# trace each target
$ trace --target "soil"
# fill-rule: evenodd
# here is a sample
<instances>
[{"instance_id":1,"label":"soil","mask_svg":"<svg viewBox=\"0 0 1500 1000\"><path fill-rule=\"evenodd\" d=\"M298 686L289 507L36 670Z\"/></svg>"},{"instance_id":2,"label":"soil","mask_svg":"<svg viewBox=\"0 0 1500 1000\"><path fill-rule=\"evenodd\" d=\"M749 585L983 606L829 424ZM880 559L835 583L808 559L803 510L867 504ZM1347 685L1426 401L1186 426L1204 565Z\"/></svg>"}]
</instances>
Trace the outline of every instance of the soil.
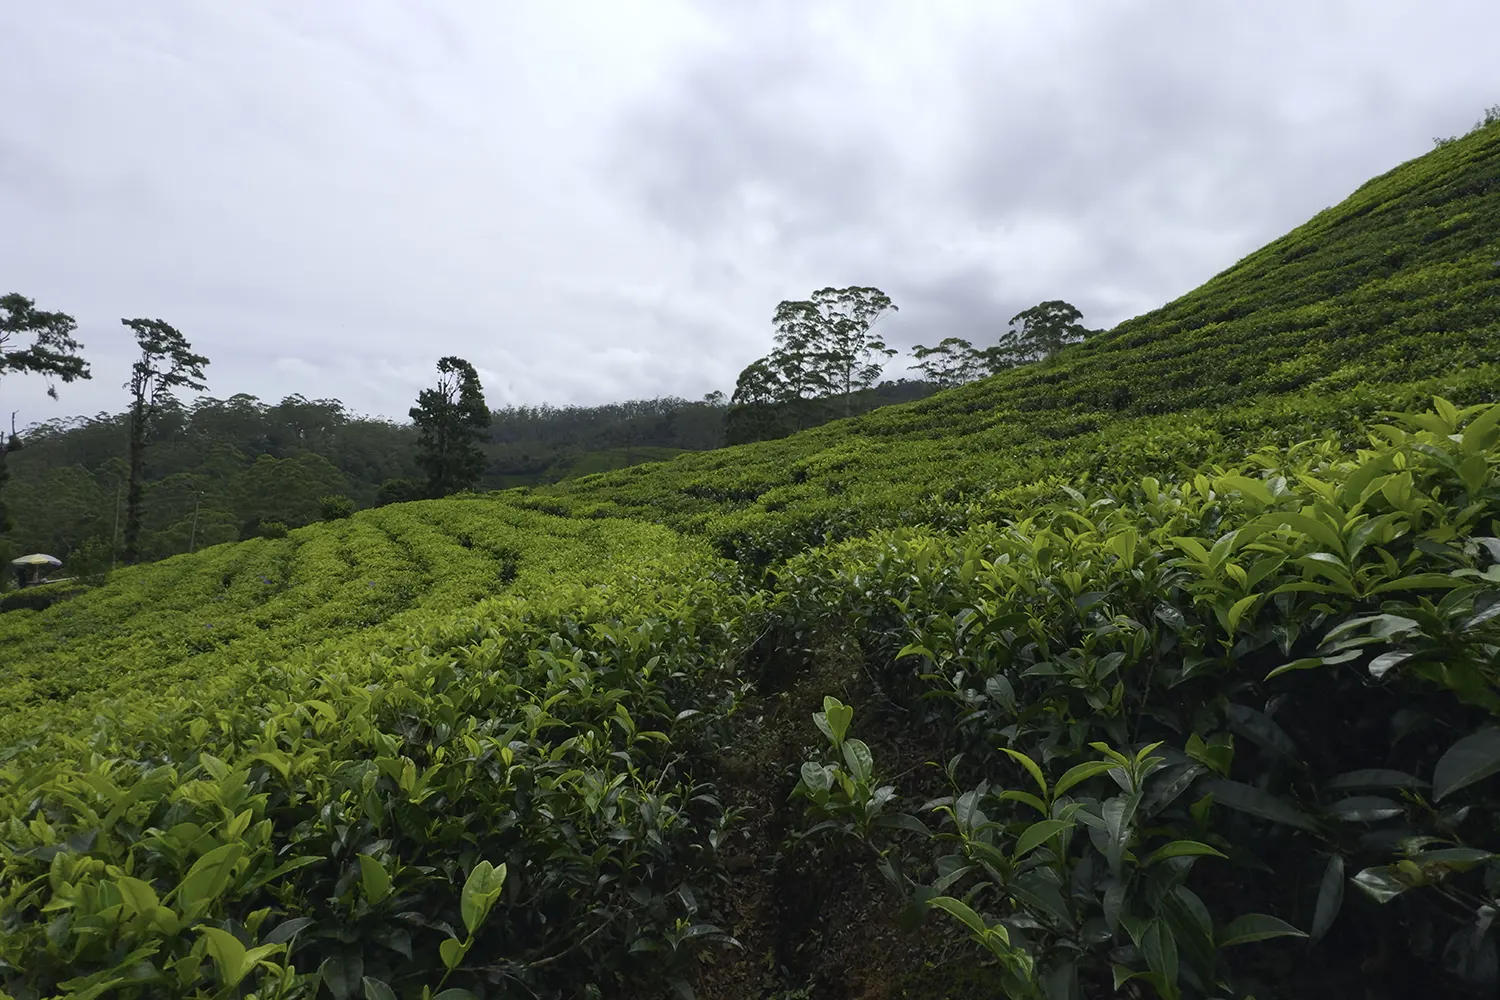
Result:
<instances>
[{"instance_id":1,"label":"soil","mask_svg":"<svg viewBox=\"0 0 1500 1000\"><path fill-rule=\"evenodd\" d=\"M940 759L940 740L913 733L867 677L856 649L831 648L804 669L762 671L760 687L745 705L734 741L714 763L728 805L740 812L739 839L724 852L731 879L713 902L741 947L716 948L702 956L694 988L700 1000L887 1000L909 997L985 1000L998 996L969 944L947 921L929 920L911 931L901 928L902 899L880 874L867 847L824 840L796 842L792 836L806 825L803 801L790 799L802 763L816 753L822 738L811 720L829 694L857 708L851 732L871 745L879 774L918 777L928 761Z\"/></svg>"}]
</instances>

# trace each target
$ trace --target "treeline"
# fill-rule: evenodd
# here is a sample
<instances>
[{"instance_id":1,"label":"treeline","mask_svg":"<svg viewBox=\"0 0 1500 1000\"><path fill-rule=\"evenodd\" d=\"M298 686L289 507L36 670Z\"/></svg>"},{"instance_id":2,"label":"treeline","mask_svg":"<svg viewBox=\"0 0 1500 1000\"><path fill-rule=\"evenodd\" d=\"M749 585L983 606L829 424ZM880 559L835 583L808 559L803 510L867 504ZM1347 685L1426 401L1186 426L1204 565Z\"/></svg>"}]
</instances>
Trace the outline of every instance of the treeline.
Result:
<instances>
[{"instance_id":1,"label":"treeline","mask_svg":"<svg viewBox=\"0 0 1500 1000\"><path fill-rule=\"evenodd\" d=\"M274 404L243 394L224 399L206 397L192 403L165 402L150 429L144 465L140 559L152 560L222 542L275 533L348 511L424 496L426 477L418 462L418 433L415 425L354 415L340 400L289 396ZM68 560L70 573L81 560L90 566L118 561L128 485L129 413L38 422L20 432L8 457L10 477L4 495L13 525L0 539L0 554L43 551ZM666 397L589 407L509 407L491 412L491 422L479 444L484 461L475 489L530 485L723 445L725 403Z\"/></svg>"},{"instance_id":2,"label":"treeline","mask_svg":"<svg viewBox=\"0 0 1500 1000\"><path fill-rule=\"evenodd\" d=\"M1082 326L1080 311L1065 301L1051 299L1015 315L993 345L978 347L963 338L947 337L934 347L915 345L912 366L924 376L917 381L879 382L886 362L899 353L871 331L876 324L899 307L879 288L853 286L817 290L809 299L781 301L774 316L774 349L741 371L727 418L726 441L735 444L774 439L841 417L853 416L888 403L909 401L1023 365L1050 360L1062 349L1098 332Z\"/></svg>"},{"instance_id":3,"label":"treeline","mask_svg":"<svg viewBox=\"0 0 1500 1000\"><path fill-rule=\"evenodd\" d=\"M897 354L870 329L897 306L877 288L820 289L808 299L781 302L773 318L775 348L742 371L732 401L715 391L698 400L666 397L593 406L513 406L489 410L475 368L461 357L440 359L437 384L421 392L406 424L357 416L337 400L291 395L272 405L246 394L182 403L176 391L206 391L208 358L194 353L184 335L160 319L124 319L141 353L130 369L126 411L35 424L0 441L0 557L39 550L67 560L70 573L93 573L123 562L157 559L217 543L278 534L314 521L348 516L359 508L478 490L537 485L738 443L770 439L893 403L909 402L1010 367L1044 360L1088 335L1077 309L1056 299L1018 314L993 346L979 347L953 337L913 352L920 379L881 380L885 362ZM41 376L55 398L57 384L93 377L70 315L36 309L34 301L13 293L0 298L0 374Z\"/></svg>"}]
</instances>

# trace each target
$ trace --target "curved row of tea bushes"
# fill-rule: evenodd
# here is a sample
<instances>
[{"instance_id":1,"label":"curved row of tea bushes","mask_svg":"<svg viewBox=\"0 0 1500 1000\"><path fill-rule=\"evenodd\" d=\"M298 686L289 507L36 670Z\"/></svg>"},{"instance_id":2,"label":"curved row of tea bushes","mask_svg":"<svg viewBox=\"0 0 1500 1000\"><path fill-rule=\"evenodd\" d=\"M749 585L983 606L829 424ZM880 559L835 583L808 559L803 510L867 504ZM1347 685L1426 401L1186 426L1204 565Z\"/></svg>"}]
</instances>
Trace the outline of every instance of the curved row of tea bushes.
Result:
<instances>
[{"instance_id":1,"label":"curved row of tea bushes","mask_svg":"<svg viewBox=\"0 0 1500 1000\"><path fill-rule=\"evenodd\" d=\"M690 951L722 935L706 910L706 888L718 872L716 849L730 816L687 764L691 749L713 739L735 699L740 624L752 605L730 582L732 567L656 528L601 522L546 532L548 519L520 512L536 534L516 538L521 561L550 562L545 578L531 577L526 595L507 595L286 655L278 662L224 666L165 696L100 700L95 724L0 766L0 988L16 996L210 997L415 996L441 985L448 997L614 995L626 979L663 984L683 974Z\"/></svg>"}]
</instances>

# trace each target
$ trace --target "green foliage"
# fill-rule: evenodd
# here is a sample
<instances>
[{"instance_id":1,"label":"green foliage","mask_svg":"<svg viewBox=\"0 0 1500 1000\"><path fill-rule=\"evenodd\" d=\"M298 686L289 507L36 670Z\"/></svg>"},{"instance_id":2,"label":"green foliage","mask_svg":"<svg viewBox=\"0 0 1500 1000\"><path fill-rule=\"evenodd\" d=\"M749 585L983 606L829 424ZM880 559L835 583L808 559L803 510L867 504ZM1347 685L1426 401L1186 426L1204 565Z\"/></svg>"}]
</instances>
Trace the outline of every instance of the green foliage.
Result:
<instances>
[{"instance_id":1,"label":"green foliage","mask_svg":"<svg viewBox=\"0 0 1500 1000\"><path fill-rule=\"evenodd\" d=\"M956 337L947 337L932 348L917 344L912 352L917 363L915 367L923 373L924 378L941 388L946 389L969 383L990 373L983 352L977 351L969 341Z\"/></svg>"},{"instance_id":2,"label":"green foliage","mask_svg":"<svg viewBox=\"0 0 1500 1000\"><path fill-rule=\"evenodd\" d=\"M1500 288L1494 245L1500 226L1500 129L1487 128L1370 181L1342 203L1255 252L1186 296L1063 350L1047 365L1026 365L909 405L887 407L786 438L681 458L666 466L615 472L584 484L564 483L536 490L537 501L565 510L574 502L720 537L726 554L758 549L772 562L834 533L945 519L981 498L991 510L1025 505L1031 485L1181 476L1208 462L1227 462L1264 444L1283 445L1327 432L1350 436L1384 409L1414 409L1438 394L1462 404L1491 398L1500 380L1495 304Z\"/></svg>"},{"instance_id":3,"label":"green foliage","mask_svg":"<svg viewBox=\"0 0 1500 1000\"><path fill-rule=\"evenodd\" d=\"M1002 335L997 345L982 352L983 361L992 373L1020 365L1053 358L1065 347L1081 342L1089 332L1080 322L1081 314L1077 308L1062 300L1049 300L1019 313L1008 321L1011 329Z\"/></svg>"},{"instance_id":4,"label":"green foliage","mask_svg":"<svg viewBox=\"0 0 1500 1000\"><path fill-rule=\"evenodd\" d=\"M850 687L811 715L804 766L789 774L797 852L762 843L770 866L816 852L833 884L885 879L893 914L936 967L949 946L969 948L992 986L1010 997L1411 995L1496 990L1500 857L1500 381L1494 324L1500 135L1486 128L1387 175L1183 299L1020 370L784 439L497 494L392 505L118 572L70 599L0 614L0 991L17 996L470 998L689 995L701 949L733 946L746 893L720 865L720 849L747 834L778 838L784 817L737 825L719 750L775 724L771 710L742 711L749 676L790 677L832 649ZM86 510L110 492L87 470L51 481ZM261 472L320 482L294 451Z\"/></svg>"},{"instance_id":5,"label":"green foliage","mask_svg":"<svg viewBox=\"0 0 1500 1000\"><path fill-rule=\"evenodd\" d=\"M338 494L327 494L319 498L320 511L322 520L336 520L351 517L357 509L355 502L349 497Z\"/></svg>"},{"instance_id":6,"label":"green foliage","mask_svg":"<svg viewBox=\"0 0 1500 1000\"><path fill-rule=\"evenodd\" d=\"M725 666L740 643L738 622L752 609L720 562L659 528L613 522L570 524L475 497L370 511L293 534L119 571L107 585L65 606L0 616L5 663L37 662L27 681L5 671L6 732L0 778L0 987L19 996L77 992L110 981L116 997L201 996L237 983L266 995L407 996L458 988L483 996L573 996L591 985L613 994L621 976L659 982L683 975L694 949L724 937L704 906L727 813L682 764L682 750L715 731L738 690ZM155 631L175 645L206 617L234 637L191 655L141 641ZM508 521L506 557L521 565L509 595L483 599L498 589L484 548ZM401 552L420 558L433 583L413 585ZM73 671L72 696L36 689ZM376 547L359 567L340 565L355 544ZM351 620L386 604L385 622ZM135 635L116 635L119 621L138 623Z\"/></svg>"},{"instance_id":7,"label":"green foliage","mask_svg":"<svg viewBox=\"0 0 1500 1000\"><path fill-rule=\"evenodd\" d=\"M48 379L48 394L55 399L58 393L51 379L56 378L66 383L79 378L90 379L89 365L78 354L82 347L73 337L77 322L66 313L37 310L34 301L17 293L0 296L0 379L13 374L39 374ZM13 428L8 432L0 426L0 534L12 527L3 495L8 477L7 457L22 446Z\"/></svg>"},{"instance_id":8,"label":"green foliage","mask_svg":"<svg viewBox=\"0 0 1500 1000\"><path fill-rule=\"evenodd\" d=\"M151 427L178 388L205 389L203 368L210 363L206 357L193 353L190 344L178 330L161 320L139 318L120 322L131 329L141 354L133 364L126 387L131 393L128 476L122 558L128 563L139 559L144 495L144 456L150 437Z\"/></svg>"},{"instance_id":9,"label":"green foliage","mask_svg":"<svg viewBox=\"0 0 1500 1000\"><path fill-rule=\"evenodd\" d=\"M851 412L854 392L874 386L883 366L875 358L886 358L898 353L868 331L881 316L897 309L888 296L876 288L856 287L837 289L819 289L807 300L780 302L773 320L777 330L773 352L742 370L731 402L738 407L784 406L797 416L800 429L811 401L836 397L843 402L846 415Z\"/></svg>"},{"instance_id":10,"label":"green foliage","mask_svg":"<svg viewBox=\"0 0 1500 1000\"><path fill-rule=\"evenodd\" d=\"M473 487L483 473L485 457L479 445L483 430L490 424L491 415L485 403L477 372L469 362L449 355L438 362L439 380L435 388L423 390L410 414L417 428L417 463L427 473L427 494L431 497L440 497Z\"/></svg>"},{"instance_id":11,"label":"green foliage","mask_svg":"<svg viewBox=\"0 0 1500 1000\"><path fill-rule=\"evenodd\" d=\"M15 292L0 297L0 379L14 374L40 374L49 380L49 396L56 398L56 391L50 380L56 378L66 383L91 377L88 363L78 356L82 346L73 336L77 326L72 316L59 312L36 310L34 301Z\"/></svg>"},{"instance_id":12,"label":"green foliage","mask_svg":"<svg viewBox=\"0 0 1500 1000\"><path fill-rule=\"evenodd\" d=\"M1419 889L1431 895L1397 913L1360 913L1365 924L1394 920L1403 939L1429 942L1425 957L1478 988L1494 989L1496 941L1488 917L1500 903L1500 798L1491 779L1500 764L1500 405L1460 408L1440 398L1434 408L1371 427L1367 447L1351 454L1316 440L1166 485L1148 477L1129 490L1092 496L1073 490L1019 518L951 534L902 528L794 557L775 576L786 633L839 631L860 644L888 696L953 732L955 758L915 814L885 790L883 823L860 822L860 807L880 785L866 752L849 771L809 762L798 790L832 817L813 826L874 842L884 871L913 905L947 908L1003 966L1011 996L1053 996L1061 983L1138 977L1163 997L1236 995L1256 966L1223 949L1338 926L1346 865L1353 885L1380 903ZM1295 889L1302 877L1324 883L1315 907ZM1286 874L1286 880L1255 879L1257 868ZM837 749L843 733L818 723Z\"/></svg>"},{"instance_id":13,"label":"green foliage","mask_svg":"<svg viewBox=\"0 0 1500 1000\"><path fill-rule=\"evenodd\" d=\"M950 388L1025 364L1048 360L1056 356L1063 348L1080 342L1090 333L1079 321L1082 315L1077 308L1062 300L1050 300L1023 311L1009 320L1011 329L1002 334L996 344L981 350L962 338L947 337L934 347L916 346L913 351L917 367L925 377L942 388Z\"/></svg>"}]
</instances>

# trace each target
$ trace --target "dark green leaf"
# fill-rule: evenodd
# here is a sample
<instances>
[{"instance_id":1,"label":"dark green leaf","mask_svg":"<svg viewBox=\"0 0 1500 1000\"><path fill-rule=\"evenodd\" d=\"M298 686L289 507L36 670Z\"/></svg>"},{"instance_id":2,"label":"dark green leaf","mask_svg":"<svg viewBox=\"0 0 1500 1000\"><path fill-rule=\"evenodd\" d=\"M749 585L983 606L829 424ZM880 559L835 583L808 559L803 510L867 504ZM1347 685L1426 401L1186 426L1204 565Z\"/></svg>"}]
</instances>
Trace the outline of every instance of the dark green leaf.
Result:
<instances>
[{"instance_id":1,"label":"dark green leaf","mask_svg":"<svg viewBox=\"0 0 1500 1000\"><path fill-rule=\"evenodd\" d=\"M1189 840L1177 840L1163 846L1154 851L1144 862L1144 866L1149 866L1157 862L1172 858L1188 856L1213 856L1223 858L1228 857L1216 849L1206 844Z\"/></svg>"},{"instance_id":2,"label":"dark green leaf","mask_svg":"<svg viewBox=\"0 0 1500 1000\"><path fill-rule=\"evenodd\" d=\"M1331 927L1341 908L1344 895L1344 876L1345 864L1342 856L1335 854L1330 857L1321 880L1310 936L1313 942L1320 940Z\"/></svg>"},{"instance_id":3,"label":"dark green leaf","mask_svg":"<svg viewBox=\"0 0 1500 1000\"><path fill-rule=\"evenodd\" d=\"M319 974L323 982L328 988L335 1000L350 1000L362 989L363 967L362 958L356 953L346 953L332 956L325 960L319 968Z\"/></svg>"},{"instance_id":4,"label":"dark green leaf","mask_svg":"<svg viewBox=\"0 0 1500 1000\"><path fill-rule=\"evenodd\" d=\"M1420 778L1402 771L1387 769L1366 769L1342 773L1330 780L1325 787L1330 790L1347 790L1365 788L1419 788L1426 787L1428 783Z\"/></svg>"},{"instance_id":5,"label":"dark green leaf","mask_svg":"<svg viewBox=\"0 0 1500 1000\"><path fill-rule=\"evenodd\" d=\"M298 917L280 922L267 936L262 943L269 944L287 943L292 937L305 928L314 924L313 918L305 917Z\"/></svg>"},{"instance_id":6,"label":"dark green leaf","mask_svg":"<svg viewBox=\"0 0 1500 1000\"><path fill-rule=\"evenodd\" d=\"M1166 983L1175 987L1178 977L1178 953L1175 939L1169 926L1160 918L1154 918L1148 922L1141 936L1140 949L1150 968L1161 976Z\"/></svg>"},{"instance_id":7,"label":"dark green leaf","mask_svg":"<svg viewBox=\"0 0 1500 1000\"><path fill-rule=\"evenodd\" d=\"M1308 935L1278 918L1265 914L1251 913L1234 919L1222 930L1217 943L1220 948L1255 942L1272 938L1286 936L1307 937Z\"/></svg>"},{"instance_id":8,"label":"dark green leaf","mask_svg":"<svg viewBox=\"0 0 1500 1000\"><path fill-rule=\"evenodd\" d=\"M365 1000L397 1000L397 996L390 986L381 980L365 976L362 980Z\"/></svg>"},{"instance_id":9,"label":"dark green leaf","mask_svg":"<svg viewBox=\"0 0 1500 1000\"><path fill-rule=\"evenodd\" d=\"M930 837L932 832L916 817L908 813L902 812L883 815L875 819L872 825L883 828L900 829Z\"/></svg>"},{"instance_id":10,"label":"dark green leaf","mask_svg":"<svg viewBox=\"0 0 1500 1000\"><path fill-rule=\"evenodd\" d=\"M1284 800L1256 787L1226 779L1213 779L1208 784L1207 791L1212 794L1215 802L1229 808L1275 822L1310 831L1316 829L1317 825L1314 820Z\"/></svg>"},{"instance_id":11,"label":"dark green leaf","mask_svg":"<svg viewBox=\"0 0 1500 1000\"><path fill-rule=\"evenodd\" d=\"M1225 709L1228 725L1231 731L1243 736L1265 749L1287 760L1298 760L1297 747L1284 730L1265 714L1243 705L1229 704Z\"/></svg>"},{"instance_id":12,"label":"dark green leaf","mask_svg":"<svg viewBox=\"0 0 1500 1000\"><path fill-rule=\"evenodd\" d=\"M1436 766L1433 783L1434 801L1440 801L1453 792L1490 776L1500 771L1500 729L1485 728L1460 739L1445 753Z\"/></svg>"},{"instance_id":13,"label":"dark green leaf","mask_svg":"<svg viewBox=\"0 0 1500 1000\"><path fill-rule=\"evenodd\" d=\"M1424 867L1434 864L1439 864L1457 871L1464 871L1498 856L1493 852L1475 848L1445 848L1422 852L1413 856L1412 860Z\"/></svg>"},{"instance_id":14,"label":"dark green leaf","mask_svg":"<svg viewBox=\"0 0 1500 1000\"><path fill-rule=\"evenodd\" d=\"M1352 822L1374 822L1400 815L1404 812L1404 807L1399 803L1383 797L1366 795L1347 797L1329 806L1327 810L1332 817L1340 820Z\"/></svg>"}]
</instances>

